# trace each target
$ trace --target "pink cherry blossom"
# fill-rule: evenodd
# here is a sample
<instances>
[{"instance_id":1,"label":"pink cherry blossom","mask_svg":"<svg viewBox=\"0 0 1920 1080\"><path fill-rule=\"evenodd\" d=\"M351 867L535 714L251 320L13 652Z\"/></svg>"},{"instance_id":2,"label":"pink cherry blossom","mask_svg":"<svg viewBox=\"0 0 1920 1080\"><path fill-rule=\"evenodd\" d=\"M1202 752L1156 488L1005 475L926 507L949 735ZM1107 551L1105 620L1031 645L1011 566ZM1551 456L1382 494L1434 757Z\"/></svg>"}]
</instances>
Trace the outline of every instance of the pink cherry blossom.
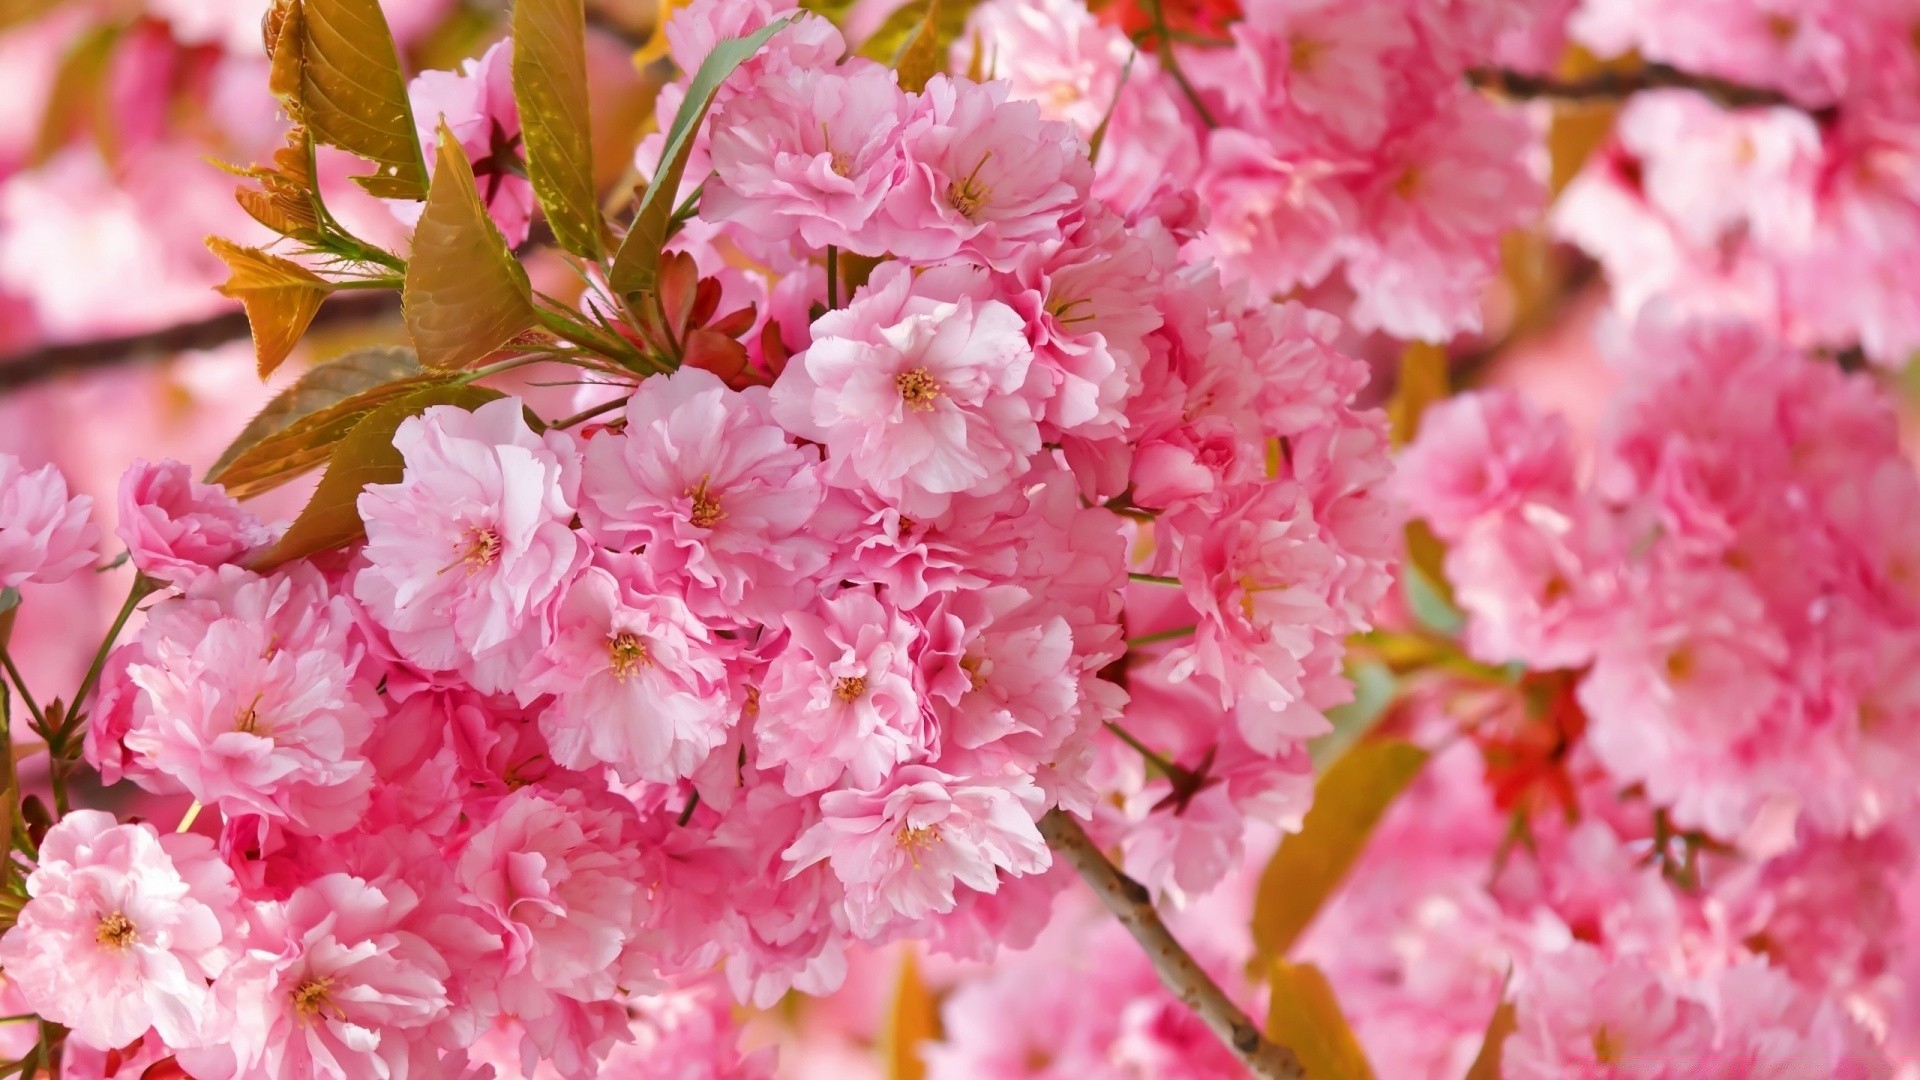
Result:
<instances>
[{"instance_id":1,"label":"pink cherry blossom","mask_svg":"<svg viewBox=\"0 0 1920 1080\"><path fill-rule=\"evenodd\" d=\"M824 496L816 450L795 446L770 413L767 389L730 390L711 372L685 367L668 377L645 380L625 406L625 433L587 440L581 470L579 510L587 534L612 551L642 550L645 562L661 580L683 583L692 609L716 623L774 620L812 590L811 580L826 564L830 546L809 527Z\"/></svg>"},{"instance_id":2,"label":"pink cherry blossom","mask_svg":"<svg viewBox=\"0 0 1920 1080\"><path fill-rule=\"evenodd\" d=\"M739 710L726 657L728 649L671 594L636 590L645 580L624 582L607 569L595 565L576 578L556 612L557 632L554 644L531 665L517 691L523 702L548 693L555 699L539 716L554 761L569 768L586 769L597 763L609 764L622 779L667 782L689 775L725 737Z\"/></svg>"},{"instance_id":3,"label":"pink cherry blossom","mask_svg":"<svg viewBox=\"0 0 1920 1080\"><path fill-rule=\"evenodd\" d=\"M836 597L786 615L787 645L769 666L761 693L755 739L763 762L784 765L786 791L797 795L829 788L844 776L854 788L879 787L895 766L926 757L934 737L914 662L923 635L918 627L869 591L847 590Z\"/></svg>"},{"instance_id":4,"label":"pink cherry blossom","mask_svg":"<svg viewBox=\"0 0 1920 1080\"><path fill-rule=\"evenodd\" d=\"M771 392L773 415L791 433L827 446L827 480L842 487L867 487L909 514L939 514L956 494L986 495L1002 489L1027 470L1027 458L1040 449L1035 406L1025 390L1033 357L1018 313L993 296L985 276L960 266L940 267L917 276L899 262L882 265L847 308L824 315L815 323L813 344L790 362Z\"/></svg>"},{"instance_id":5,"label":"pink cherry blossom","mask_svg":"<svg viewBox=\"0 0 1920 1080\"><path fill-rule=\"evenodd\" d=\"M847 891L844 911L855 936L875 938L893 923L953 909L956 884L987 893L998 889L997 870L1017 874L1040 873L1050 865L1050 854L1033 823L1039 809L1040 793L1027 781L963 781L922 765L897 769L888 788L872 792L834 791L821 797L822 817L783 853L792 875L825 858Z\"/></svg>"},{"instance_id":6,"label":"pink cherry blossom","mask_svg":"<svg viewBox=\"0 0 1920 1080\"><path fill-rule=\"evenodd\" d=\"M1634 958L1612 960L1589 946L1576 944L1563 953L1542 958L1528 973L1517 994L1516 1029L1503 1050L1503 1074L1521 1080L1607 1075L1615 1069L1630 1069L1643 1075L1675 1078L1694 1076L1713 1060L1713 1025L1707 1009Z\"/></svg>"},{"instance_id":7,"label":"pink cherry blossom","mask_svg":"<svg viewBox=\"0 0 1920 1080\"><path fill-rule=\"evenodd\" d=\"M505 397L472 411L440 405L402 423L393 440L407 464L401 483L369 486L358 499L368 535L363 566L354 577L353 591L407 662L430 671L460 671L483 693L508 689L531 658L552 640L552 614L568 582L585 564L587 549L569 526L576 502L563 479L558 437L544 441L527 427L519 400Z\"/></svg>"},{"instance_id":8,"label":"pink cherry blossom","mask_svg":"<svg viewBox=\"0 0 1920 1080\"><path fill-rule=\"evenodd\" d=\"M220 488L195 482L186 466L171 460L156 464L139 461L122 477L116 533L129 549L134 565L145 575L183 587L204 570L235 561L272 540L272 534L258 518L243 509Z\"/></svg>"},{"instance_id":9,"label":"pink cherry blossom","mask_svg":"<svg viewBox=\"0 0 1920 1080\"><path fill-rule=\"evenodd\" d=\"M31 1010L70 1029L77 1040L101 1049L119 1048L139 1039L151 1026L167 1042L185 1046L220 1034L208 984L235 957L234 917L238 896L231 875L205 837L159 834L150 824L120 825L108 813L76 809L49 830L40 846L38 865L26 880L28 899L12 929L0 941L0 964L25 994Z\"/></svg>"},{"instance_id":10,"label":"pink cherry blossom","mask_svg":"<svg viewBox=\"0 0 1920 1080\"><path fill-rule=\"evenodd\" d=\"M53 583L63 581L94 560L100 532L90 519L92 500L88 495L70 495L66 480L52 464L28 472L17 457L0 453L0 589L16 588L28 582Z\"/></svg>"},{"instance_id":11,"label":"pink cherry blossom","mask_svg":"<svg viewBox=\"0 0 1920 1080\"><path fill-rule=\"evenodd\" d=\"M409 98L425 159L431 165L435 159L440 124L446 124L473 168L481 199L510 246L520 244L527 238L535 195L525 172L520 116L512 91L512 42L509 38L492 46L479 58L466 60L457 71L422 70L409 84ZM411 218L419 214L419 205L393 204L399 214Z\"/></svg>"}]
</instances>

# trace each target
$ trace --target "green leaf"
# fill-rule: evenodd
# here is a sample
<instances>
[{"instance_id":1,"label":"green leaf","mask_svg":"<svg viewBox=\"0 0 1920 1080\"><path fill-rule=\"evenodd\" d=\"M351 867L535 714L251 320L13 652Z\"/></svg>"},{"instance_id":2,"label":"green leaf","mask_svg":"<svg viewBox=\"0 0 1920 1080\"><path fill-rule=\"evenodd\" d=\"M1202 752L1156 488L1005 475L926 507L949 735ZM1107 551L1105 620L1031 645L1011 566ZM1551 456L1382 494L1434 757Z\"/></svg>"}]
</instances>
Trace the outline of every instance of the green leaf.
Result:
<instances>
[{"instance_id":1,"label":"green leaf","mask_svg":"<svg viewBox=\"0 0 1920 1080\"><path fill-rule=\"evenodd\" d=\"M923 91L933 76L944 71L946 67L947 49L943 47L939 29L939 18L944 5L942 0L928 0L923 17L898 52L895 64L898 85L905 90L916 93Z\"/></svg>"},{"instance_id":2,"label":"green leaf","mask_svg":"<svg viewBox=\"0 0 1920 1080\"><path fill-rule=\"evenodd\" d=\"M1405 445L1415 437L1425 410L1449 395L1449 363L1446 351L1440 346L1423 342L1413 342L1406 347L1400 362L1398 383L1387 407L1392 426L1392 438L1395 446Z\"/></svg>"},{"instance_id":3,"label":"green leaf","mask_svg":"<svg viewBox=\"0 0 1920 1080\"><path fill-rule=\"evenodd\" d=\"M681 181L695 136L720 86L733 71L759 51L766 41L789 24L790 16L772 22L747 37L724 41L715 46L688 85L686 96L667 134L659 168L648 185L631 228L615 257L609 276L611 288L620 298L651 290Z\"/></svg>"},{"instance_id":4,"label":"green leaf","mask_svg":"<svg viewBox=\"0 0 1920 1080\"><path fill-rule=\"evenodd\" d=\"M1267 1035L1271 1040L1294 1051L1310 1080L1375 1080L1373 1072L1324 974L1311 964L1294 965L1278 959L1272 966Z\"/></svg>"},{"instance_id":5,"label":"green leaf","mask_svg":"<svg viewBox=\"0 0 1920 1080\"><path fill-rule=\"evenodd\" d=\"M567 250L596 262L601 257L603 225L594 184L585 48L583 0L516 0L512 13L513 55L512 78L525 144L529 178L558 243Z\"/></svg>"},{"instance_id":6,"label":"green leaf","mask_svg":"<svg viewBox=\"0 0 1920 1080\"><path fill-rule=\"evenodd\" d=\"M377 0L292 0L270 14L269 19L281 19L272 65L274 86L284 88L294 64L298 63L297 121L302 122L315 139L375 163L375 174L355 178L368 192L380 198L418 200L427 194L427 172L394 42Z\"/></svg>"},{"instance_id":7,"label":"green leaf","mask_svg":"<svg viewBox=\"0 0 1920 1080\"><path fill-rule=\"evenodd\" d=\"M856 0L801 0L798 6L803 10L817 14L830 20L837 26L844 28L845 21L855 6Z\"/></svg>"},{"instance_id":8,"label":"green leaf","mask_svg":"<svg viewBox=\"0 0 1920 1080\"><path fill-rule=\"evenodd\" d=\"M1101 120L1090 136L1088 147L1089 162L1097 162L1106 135L1130 76L1131 71L1138 54L1136 48L1129 55L1116 84L1113 97L1103 115Z\"/></svg>"},{"instance_id":9,"label":"green leaf","mask_svg":"<svg viewBox=\"0 0 1920 1080\"><path fill-rule=\"evenodd\" d=\"M1490 1019L1483 1040L1482 1046L1463 1080L1501 1080L1504 1043L1516 1028L1516 1012L1514 1002L1502 1000Z\"/></svg>"},{"instance_id":10,"label":"green leaf","mask_svg":"<svg viewBox=\"0 0 1920 1080\"><path fill-rule=\"evenodd\" d=\"M1252 934L1261 963L1282 958L1340 883L1357 858L1386 809L1428 759L1426 750L1399 740L1368 740L1358 743L1336 760L1317 782L1314 800L1300 832L1286 836L1262 875L1257 891Z\"/></svg>"},{"instance_id":11,"label":"green leaf","mask_svg":"<svg viewBox=\"0 0 1920 1080\"><path fill-rule=\"evenodd\" d=\"M1442 633L1453 634L1464 624L1453 590L1444 568L1446 548L1425 522L1414 519L1404 529L1407 557L1403 565L1403 586L1408 602L1413 605L1415 614L1423 624Z\"/></svg>"},{"instance_id":12,"label":"green leaf","mask_svg":"<svg viewBox=\"0 0 1920 1080\"><path fill-rule=\"evenodd\" d=\"M267 570L286 562L350 544L366 534L357 506L358 495L369 485L399 482L403 473L403 459L391 441L401 423L435 405L451 405L470 410L503 396L496 391L467 384L433 386L382 406L365 415L332 452L328 466L312 498L276 544L254 560L254 569Z\"/></svg>"},{"instance_id":13,"label":"green leaf","mask_svg":"<svg viewBox=\"0 0 1920 1080\"><path fill-rule=\"evenodd\" d=\"M944 61L953 42L959 38L977 0L916 0L892 13L859 48L858 54L902 69L908 52L920 36L922 24L930 24L933 31L927 45L940 62L938 70L944 70ZM903 70L901 82L905 87L908 73Z\"/></svg>"},{"instance_id":14,"label":"green leaf","mask_svg":"<svg viewBox=\"0 0 1920 1080\"><path fill-rule=\"evenodd\" d=\"M10 691L4 679L0 679L0 891L11 891L16 870L13 855L13 839L20 816L19 810L20 792L16 774L11 727L11 706ZM4 635L0 635L0 646L4 646Z\"/></svg>"},{"instance_id":15,"label":"green leaf","mask_svg":"<svg viewBox=\"0 0 1920 1080\"><path fill-rule=\"evenodd\" d=\"M225 485L230 495L244 499L265 492L325 462L333 446L346 436L364 415L381 405L452 377L425 373L410 349L378 347L354 351L313 368L272 400L239 435L209 471L208 481Z\"/></svg>"},{"instance_id":16,"label":"green leaf","mask_svg":"<svg viewBox=\"0 0 1920 1080\"><path fill-rule=\"evenodd\" d=\"M230 267L230 278L218 289L223 295L240 300L246 310L256 352L258 372L262 379L270 375L287 357L303 335L322 302L336 287L304 267L256 248L244 247L219 237L208 237L205 244Z\"/></svg>"},{"instance_id":17,"label":"green leaf","mask_svg":"<svg viewBox=\"0 0 1920 1080\"><path fill-rule=\"evenodd\" d=\"M21 595L17 588L9 587L0 589L0 614L4 614L19 606L22 600Z\"/></svg>"},{"instance_id":18,"label":"green leaf","mask_svg":"<svg viewBox=\"0 0 1920 1080\"><path fill-rule=\"evenodd\" d=\"M887 1080L923 1080L927 1071L920 1050L925 1043L938 1040L941 1032L937 1003L920 975L915 954L908 949L903 954L896 991L880 1035L880 1055L885 1067Z\"/></svg>"},{"instance_id":19,"label":"green leaf","mask_svg":"<svg viewBox=\"0 0 1920 1080\"><path fill-rule=\"evenodd\" d=\"M423 366L437 370L458 369L485 357L534 325L537 318L528 277L489 215L477 189L471 167L460 144L443 122L440 128L436 169L423 211L415 231L403 289L403 317Z\"/></svg>"}]
</instances>

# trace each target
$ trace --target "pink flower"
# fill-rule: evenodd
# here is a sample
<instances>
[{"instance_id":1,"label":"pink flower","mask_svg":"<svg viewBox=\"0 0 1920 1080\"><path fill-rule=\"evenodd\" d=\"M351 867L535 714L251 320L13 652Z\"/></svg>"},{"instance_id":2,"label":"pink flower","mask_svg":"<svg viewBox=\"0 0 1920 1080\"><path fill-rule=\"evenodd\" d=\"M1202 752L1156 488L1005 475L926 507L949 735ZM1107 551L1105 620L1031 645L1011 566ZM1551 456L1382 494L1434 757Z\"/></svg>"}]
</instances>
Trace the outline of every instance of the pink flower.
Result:
<instances>
[{"instance_id":1,"label":"pink flower","mask_svg":"<svg viewBox=\"0 0 1920 1080\"><path fill-rule=\"evenodd\" d=\"M1571 495L1575 487L1574 466L1567 427L1562 417L1544 415L1512 390L1491 390L1458 395L1435 404L1421 415L1419 436L1401 455L1395 486L1415 514L1425 519L1442 539L1456 539L1479 517L1516 510L1525 501Z\"/></svg>"},{"instance_id":2,"label":"pink flower","mask_svg":"<svg viewBox=\"0 0 1920 1080\"><path fill-rule=\"evenodd\" d=\"M1246 18L1230 30L1244 68L1233 69L1241 77L1222 84L1229 98L1260 119L1262 127L1282 130L1304 126L1354 147L1365 148L1379 141L1389 122L1389 98L1400 86L1402 65L1389 57L1416 44L1406 17L1387 5L1352 5L1333 0L1253 0L1246 6Z\"/></svg>"},{"instance_id":3,"label":"pink flower","mask_svg":"<svg viewBox=\"0 0 1920 1080\"><path fill-rule=\"evenodd\" d=\"M816 449L796 447L770 414L767 389L730 390L711 372L685 367L669 376L644 379L627 404L625 435L602 435L586 441L580 483L580 515L587 533L608 550L642 551L645 562L662 581L685 584L688 602L701 617L719 624L775 620L813 591L812 579L824 568L831 548L816 529L815 513L825 495Z\"/></svg>"},{"instance_id":4,"label":"pink flower","mask_svg":"<svg viewBox=\"0 0 1920 1080\"><path fill-rule=\"evenodd\" d=\"M611 795L527 786L502 799L456 857L454 872L466 899L490 931L504 937L504 951L488 965L501 1008L532 1024L568 1006L559 997L588 1003L611 998L618 985L635 985L626 975L652 978L652 971L625 973L619 963L645 918L649 904L632 874L634 851L630 809Z\"/></svg>"},{"instance_id":5,"label":"pink flower","mask_svg":"<svg viewBox=\"0 0 1920 1080\"><path fill-rule=\"evenodd\" d=\"M1205 170L1195 183L1198 196L1211 213L1207 231L1187 249L1194 255L1213 258L1233 279L1246 280L1265 291L1278 292L1318 284L1341 262L1340 240L1356 227L1359 212L1353 197L1341 182L1340 168L1242 130L1222 127L1208 133Z\"/></svg>"},{"instance_id":6,"label":"pink flower","mask_svg":"<svg viewBox=\"0 0 1920 1080\"><path fill-rule=\"evenodd\" d=\"M271 542L272 531L218 487L194 482L185 464L170 460L155 464L139 460L122 476L116 533L128 546L134 566L146 575L183 587L204 570L239 560L247 552Z\"/></svg>"},{"instance_id":7,"label":"pink flower","mask_svg":"<svg viewBox=\"0 0 1920 1080\"><path fill-rule=\"evenodd\" d=\"M511 72L513 41L509 38L492 45L481 57L466 59L458 71L425 70L409 84L409 98L425 158L431 168L435 161L439 125L444 121L471 163L482 200L509 245L518 245L527 238L535 196L525 171L520 118L512 87ZM390 204L407 220L417 219L421 204Z\"/></svg>"},{"instance_id":8,"label":"pink flower","mask_svg":"<svg viewBox=\"0 0 1920 1080\"><path fill-rule=\"evenodd\" d=\"M1020 875L1043 872L1051 864L1050 853L1033 822L1043 808L1040 792L1027 777L959 779L925 766L906 766L896 771L888 788L872 791L837 790L821 796L822 817L783 852L790 876L825 858L846 889L845 914L854 935L875 940L897 921L913 922L954 909L956 884L987 894L998 890L1000 871Z\"/></svg>"},{"instance_id":9,"label":"pink flower","mask_svg":"<svg viewBox=\"0 0 1920 1080\"><path fill-rule=\"evenodd\" d=\"M794 17L790 26L775 34L757 57L742 66L728 82L730 87L746 87L760 81L753 76L802 68L820 68L835 64L846 51L845 41L829 19L787 5L785 0L695 0L676 12L665 28L672 61L681 72L695 73L716 45L725 40L748 36L781 16Z\"/></svg>"},{"instance_id":10,"label":"pink flower","mask_svg":"<svg viewBox=\"0 0 1920 1080\"><path fill-rule=\"evenodd\" d=\"M964 255L997 269L1007 269L1025 246L1058 237L1066 214L1085 199L1091 173L1084 146L1070 125L1044 120L1033 102L1009 101L1007 83L979 84L938 74L929 83L901 136L908 167L883 204L888 223L886 250L916 262L934 262Z\"/></svg>"},{"instance_id":11,"label":"pink flower","mask_svg":"<svg viewBox=\"0 0 1920 1080\"><path fill-rule=\"evenodd\" d=\"M598 762L611 766L622 780L668 782L691 775L713 748L723 742L738 715L723 645L671 594L641 591L597 565L574 580L556 614L558 630L554 643L533 662L516 691L524 703L544 693L555 699L539 716L554 761L569 768L586 770Z\"/></svg>"},{"instance_id":12,"label":"pink flower","mask_svg":"<svg viewBox=\"0 0 1920 1080\"><path fill-rule=\"evenodd\" d=\"M890 68L856 57L839 69L802 68L755 83L734 97L712 122L711 150L715 174L701 200L701 215L709 221L728 223L777 243L796 237L813 249L834 245L859 255L878 256L887 253L887 240L871 223L883 199L899 183L905 164L900 148L900 129L910 112L910 99L898 87Z\"/></svg>"},{"instance_id":13,"label":"pink flower","mask_svg":"<svg viewBox=\"0 0 1920 1080\"><path fill-rule=\"evenodd\" d=\"M342 873L330 873L302 885L283 903L260 906L246 951L222 976L215 989L234 1019L231 1027L180 1059L192 1075L353 1076L432 1075L452 1033L434 1030L450 1006L445 987L451 975L447 960L424 939L403 926L421 900L414 890L399 881L373 883Z\"/></svg>"},{"instance_id":14,"label":"pink flower","mask_svg":"<svg viewBox=\"0 0 1920 1080\"><path fill-rule=\"evenodd\" d=\"M369 538L352 589L404 659L428 671L459 671L477 689L490 694L510 688L529 660L552 640L551 616L566 586L587 561L586 547L569 526L575 510L561 462L563 435L544 442L527 427L519 399L503 397L470 413L452 406L437 406L400 424L393 441L407 463L401 483L367 486L357 501Z\"/></svg>"},{"instance_id":15,"label":"pink flower","mask_svg":"<svg viewBox=\"0 0 1920 1080\"><path fill-rule=\"evenodd\" d=\"M1706 1009L1636 958L1610 958L1591 946L1575 943L1563 952L1538 958L1517 990L1517 1027L1505 1045L1502 1074L1512 1080L1560 1080L1630 1074L1674 1080L1702 1075L1698 1070L1713 1060L1713 1023Z\"/></svg>"},{"instance_id":16,"label":"pink flower","mask_svg":"<svg viewBox=\"0 0 1920 1080\"><path fill-rule=\"evenodd\" d=\"M990 773L1005 763L1027 772L1048 759L1073 731L1081 702L1078 658L1070 624L1044 600L1017 586L994 586L941 596L924 615L928 641L918 658L944 746L941 766L971 772Z\"/></svg>"},{"instance_id":17,"label":"pink flower","mask_svg":"<svg viewBox=\"0 0 1920 1080\"><path fill-rule=\"evenodd\" d=\"M0 453L0 590L16 588L28 582L53 583L62 581L94 561L99 532L89 519L92 503L90 495L70 495L65 479L51 463L29 473L17 457Z\"/></svg>"},{"instance_id":18,"label":"pink flower","mask_svg":"<svg viewBox=\"0 0 1920 1080\"><path fill-rule=\"evenodd\" d=\"M755 731L762 762L785 766L785 790L796 795L832 787L844 774L852 786L869 789L880 785L894 766L926 756L934 734L928 725L912 659L922 635L915 625L869 591L849 590L804 610L789 612L784 619L790 637L784 650L771 663L763 685Z\"/></svg>"},{"instance_id":19,"label":"pink flower","mask_svg":"<svg viewBox=\"0 0 1920 1080\"><path fill-rule=\"evenodd\" d=\"M118 825L110 813L81 809L69 813L47 833L39 848L38 866L27 878L28 899L14 926L0 940L0 960L9 981L20 988L33 1012L71 1029L76 1040L104 1050L126 1046L152 1027L172 1045L187 1045L222 1034L207 981L219 974L233 956L231 937L238 896L230 873L206 838L190 835L160 835L150 824Z\"/></svg>"},{"instance_id":20,"label":"pink flower","mask_svg":"<svg viewBox=\"0 0 1920 1080\"><path fill-rule=\"evenodd\" d=\"M312 568L297 564L289 573L261 578L233 566L203 574L184 594L155 606L125 667L125 679L136 689L123 737L130 776L153 791L184 791L230 815L258 813L305 833L334 834L352 826L365 806L372 775L361 749L382 709L380 698L357 680L362 648L353 633L354 617L349 600L334 594Z\"/></svg>"},{"instance_id":21,"label":"pink flower","mask_svg":"<svg viewBox=\"0 0 1920 1080\"><path fill-rule=\"evenodd\" d=\"M1029 457L1040 449L1035 405L1024 392L1032 359L1023 321L1011 307L991 296L985 275L960 266L937 267L916 277L904 263L883 264L848 307L819 317L811 347L791 360L772 390L773 415L789 432L826 445L828 481L844 487L868 487L911 515L940 514L955 494L991 495L1027 471Z\"/></svg>"}]
</instances>

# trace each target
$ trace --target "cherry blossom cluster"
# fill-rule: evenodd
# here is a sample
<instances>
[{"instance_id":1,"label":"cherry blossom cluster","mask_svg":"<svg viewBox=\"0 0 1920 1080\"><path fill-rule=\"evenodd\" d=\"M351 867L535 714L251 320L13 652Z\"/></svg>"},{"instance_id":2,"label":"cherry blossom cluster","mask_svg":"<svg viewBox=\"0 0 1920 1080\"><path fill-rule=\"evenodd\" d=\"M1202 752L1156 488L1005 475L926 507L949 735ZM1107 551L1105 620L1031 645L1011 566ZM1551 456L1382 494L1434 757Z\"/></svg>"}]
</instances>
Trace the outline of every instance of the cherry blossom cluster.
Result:
<instances>
[{"instance_id":1,"label":"cherry blossom cluster","mask_svg":"<svg viewBox=\"0 0 1920 1080\"><path fill-rule=\"evenodd\" d=\"M1689 90L1637 94L1625 107L1610 143L1569 190L1553 216L1556 229L1604 263L1622 310L1636 312L1656 296L1709 316L1738 311L1802 348L1861 349L1872 361L1898 366L1920 348L1920 306L1909 287L1920 214L1912 164L1920 136L1920 48L1915 45L1920 13L1906 3L1645 3L1634 0L1589 0L1568 25L1574 36L1605 56L1629 52L1783 95L1778 107L1728 110Z\"/></svg>"},{"instance_id":2,"label":"cherry blossom cluster","mask_svg":"<svg viewBox=\"0 0 1920 1080\"><path fill-rule=\"evenodd\" d=\"M985 66L1086 136L1104 130L1093 190L1125 214L1157 213L1193 256L1214 259L1227 277L1270 295L1309 290L1317 305L1342 312L1357 327L1403 338L1443 340L1480 326L1482 293L1498 271L1500 236L1538 216L1545 193L1528 150L1536 137L1526 117L1473 91L1463 74L1471 66L1501 61L1537 67L1558 43L1554 13L1566 4L1487 2L1263 0L1214 6L1126 2L1105 6L1098 17L1074 0L986 0L972 16ZM973 37L963 36L954 49L960 63L974 52Z\"/></svg>"},{"instance_id":3,"label":"cherry blossom cluster","mask_svg":"<svg viewBox=\"0 0 1920 1080\"><path fill-rule=\"evenodd\" d=\"M841 984L852 948L910 939L968 958L1032 942L1063 879L1035 823L1051 810L1098 818L1136 875L1167 896L1205 892L1239 862L1247 823L1297 824L1312 795L1307 740L1329 729L1322 711L1348 699L1342 644L1383 595L1398 525L1378 489L1388 470L1384 419L1352 407L1366 369L1332 347L1338 320L1224 280L1152 206L1117 210L1099 195L1083 134L997 83L936 74L917 92L847 49L831 22L752 0L697 0L667 28L677 67L693 73L715 44L792 17L722 88L688 167L684 195L702 194L662 266L698 268L686 367L617 386L594 424L538 423L520 397L427 408L391 436L403 473L358 493L364 541L289 563L272 557L277 530L175 462L137 465L123 480L117 531L152 598L135 632L108 655L85 733L85 757L105 781L192 805L181 827L74 809L42 831L16 923L0 941L10 991L81 1049L176 1065L194 1076L540 1074L583 1077L655 1054L706 1064L736 1053L726 997L760 1006ZM96 557L86 506L53 474L8 467L0 509L0 582L54 581ZM502 45L463 71L417 81L413 96L478 156L513 144ZM507 169L477 178L496 221L525 235L527 190ZM661 94L670 118L686 83Z\"/></svg>"}]
</instances>

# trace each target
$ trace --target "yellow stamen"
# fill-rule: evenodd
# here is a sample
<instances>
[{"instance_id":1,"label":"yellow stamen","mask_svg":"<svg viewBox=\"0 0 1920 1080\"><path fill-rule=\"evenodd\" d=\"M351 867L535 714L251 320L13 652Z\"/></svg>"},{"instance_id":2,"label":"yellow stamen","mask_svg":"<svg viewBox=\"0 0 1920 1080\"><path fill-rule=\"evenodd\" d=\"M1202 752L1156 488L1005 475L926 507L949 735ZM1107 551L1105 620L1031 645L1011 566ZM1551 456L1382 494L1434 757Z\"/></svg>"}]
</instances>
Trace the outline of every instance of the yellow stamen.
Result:
<instances>
[{"instance_id":1,"label":"yellow stamen","mask_svg":"<svg viewBox=\"0 0 1920 1080\"><path fill-rule=\"evenodd\" d=\"M137 932L133 923L121 912L115 911L100 918L96 931L96 942L102 946L114 950L124 950L137 939Z\"/></svg>"},{"instance_id":2,"label":"yellow stamen","mask_svg":"<svg viewBox=\"0 0 1920 1080\"><path fill-rule=\"evenodd\" d=\"M726 515L722 509L718 497L712 493L709 487L709 476L703 476L700 482L687 490L686 495L693 501L689 519L690 523L699 528L711 528Z\"/></svg>"},{"instance_id":3,"label":"yellow stamen","mask_svg":"<svg viewBox=\"0 0 1920 1080\"><path fill-rule=\"evenodd\" d=\"M914 827L903 824L898 831L896 839L899 847L908 852L913 868L920 869L920 854L939 842L943 839L935 826L924 826Z\"/></svg>"},{"instance_id":4,"label":"yellow stamen","mask_svg":"<svg viewBox=\"0 0 1920 1080\"><path fill-rule=\"evenodd\" d=\"M611 669L616 679L623 681L638 668L652 665L650 654L643 639L630 632L624 631L609 638L608 647Z\"/></svg>"},{"instance_id":5,"label":"yellow stamen","mask_svg":"<svg viewBox=\"0 0 1920 1080\"><path fill-rule=\"evenodd\" d=\"M833 693L842 702L851 703L865 694L867 690L867 680L860 676L838 678L834 685Z\"/></svg>"},{"instance_id":6,"label":"yellow stamen","mask_svg":"<svg viewBox=\"0 0 1920 1080\"><path fill-rule=\"evenodd\" d=\"M914 411L921 412L931 411L935 406L935 401L945 390L925 366L898 374L896 378L896 385L907 406Z\"/></svg>"}]
</instances>

